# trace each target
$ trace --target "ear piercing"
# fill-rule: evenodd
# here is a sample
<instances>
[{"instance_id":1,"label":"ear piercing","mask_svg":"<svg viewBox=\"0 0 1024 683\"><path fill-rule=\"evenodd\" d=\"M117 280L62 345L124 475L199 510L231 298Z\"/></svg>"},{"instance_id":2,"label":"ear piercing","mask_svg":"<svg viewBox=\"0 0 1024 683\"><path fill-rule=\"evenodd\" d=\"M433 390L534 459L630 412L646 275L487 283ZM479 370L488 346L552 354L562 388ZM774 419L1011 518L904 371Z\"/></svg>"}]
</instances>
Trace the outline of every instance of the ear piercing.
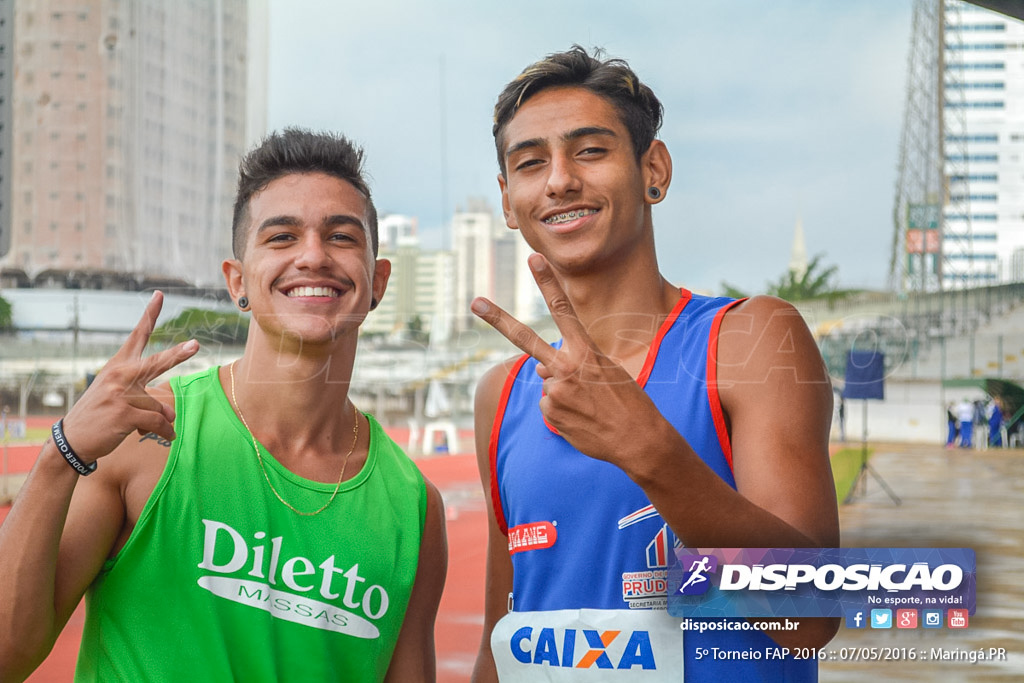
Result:
<instances>
[{"instance_id":1,"label":"ear piercing","mask_svg":"<svg viewBox=\"0 0 1024 683\"><path fill-rule=\"evenodd\" d=\"M660 189L654 186L650 186L647 191L648 196L652 199L656 199L660 198L661 194Z\"/></svg>"},{"instance_id":2,"label":"ear piercing","mask_svg":"<svg viewBox=\"0 0 1024 683\"><path fill-rule=\"evenodd\" d=\"M247 310L249 306L249 302L246 296L241 296L237 301L237 306L243 311Z\"/></svg>"},{"instance_id":3,"label":"ear piercing","mask_svg":"<svg viewBox=\"0 0 1024 683\"><path fill-rule=\"evenodd\" d=\"M370 310L374 310L379 304L379 300L375 297L371 298Z\"/></svg>"}]
</instances>

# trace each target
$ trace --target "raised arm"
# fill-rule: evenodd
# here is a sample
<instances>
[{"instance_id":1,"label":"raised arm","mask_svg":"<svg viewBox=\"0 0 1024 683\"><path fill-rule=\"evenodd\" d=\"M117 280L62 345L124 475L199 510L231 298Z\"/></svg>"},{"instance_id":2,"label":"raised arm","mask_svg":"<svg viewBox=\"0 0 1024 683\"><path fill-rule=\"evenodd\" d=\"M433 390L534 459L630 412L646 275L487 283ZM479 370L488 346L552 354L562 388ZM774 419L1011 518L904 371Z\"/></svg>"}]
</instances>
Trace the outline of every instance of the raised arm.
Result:
<instances>
[{"instance_id":1,"label":"raised arm","mask_svg":"<svg viewBox=\"0 0 1024 683\"><path fill-rule=\"evenodd\" d=\"M487 301L474 301L474 312L539 361L538 373L545 381L540 407L546 421L583 453L618 466L639 485L674 532L689 547L816 547L838 545L838 519L827 449L827 438L831 409L831 386L815 344L796 310L778 299L762 298L746 302L725 315L718 345L719 390L733 447L737 489L733 489L702 461L627 372L598 349L576 316L571 303L542 256L530 257L535 277L564 340L560 351L546 345L532 330ZM820 646L834 635L836 622L808 620L798 631L769 633L782 644Z\"/></svg>"},{"instance_id":2,"label":"raised arm","mask_svg":"<svg viewBox=\"0 0 1024 683\"><path fill-rule=\"evenodd\" d=\"M74 608L115 545L126 519L123 495L126 470L122 462L108 467L105 461L90 476L82 477L67 463L51 437L45 444L0 531L0 683L23 680L45 658ZM144 388L149 381L195 354L199 347L193 340L145 358L141 356L162 306L162 295L156 292L137 327L62 422L67 442L84 464L92 463L116 450L131 432L154 433L167 440L173 439L174 408L152 397ZM131 450L139 445L130 439L123 450Z\"/></svg>"}]
</instances>

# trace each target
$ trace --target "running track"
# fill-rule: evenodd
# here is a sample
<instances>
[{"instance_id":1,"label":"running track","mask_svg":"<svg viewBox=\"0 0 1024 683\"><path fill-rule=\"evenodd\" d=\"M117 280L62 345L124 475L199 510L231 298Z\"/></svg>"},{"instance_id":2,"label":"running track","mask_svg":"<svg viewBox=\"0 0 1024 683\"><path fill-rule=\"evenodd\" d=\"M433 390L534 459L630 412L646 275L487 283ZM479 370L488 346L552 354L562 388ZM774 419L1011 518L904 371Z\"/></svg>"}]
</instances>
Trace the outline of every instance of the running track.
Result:
<instances>
[{"instance_id":1,"label":"running track","mask_svg":"<svg viewBox=\"0 0 1024 683\"><path fill-rule=\"evenodd\" d=\"M482 630L487 521L485 501L478 477L474 455L433 456L416 460L420 469L442 492L446 507L449 554L448 573L435 630L437 647L439 683L461 683L469 680ZM51 654L35 673L27 679L28 683L63 683L71 680L84 620L84 608L80 605L60 636ZM32 465L40 446L20 446L8 448L10 472L26 472ZM408 432L388 429L389 434L401 445L407 444ZM472 436L469 432L458 435L464 448L472 445ZM0 524L6 516L10 506L0 506Z\"/></svg>"},{"instance_id":2,"label":"running track","mask_svg":"<svg viewBox=\"0 0 1024 683\"><path fill-rule=\"evenodd\" d=\"M449 549L448 573L435 630L438 660L438 681L442 683L459 683L469 680L482 629L485 560L486 550L486 509L473 455L453 455L449 456L433 456L416 460L422 471L441 491L445 500ZM27 681L31 683L64 683L71 680L84 620L84 608L80 605L69 621L48 658ZM9 447L10 472L27 472L40 449L36 446ZM407 443L407 433L396 431L392 435L401 446ZM472 446L471 434L459 435L464 448ZM9 505L0 508L0 523L7 516Z\"/></svg>"}]
</instances>

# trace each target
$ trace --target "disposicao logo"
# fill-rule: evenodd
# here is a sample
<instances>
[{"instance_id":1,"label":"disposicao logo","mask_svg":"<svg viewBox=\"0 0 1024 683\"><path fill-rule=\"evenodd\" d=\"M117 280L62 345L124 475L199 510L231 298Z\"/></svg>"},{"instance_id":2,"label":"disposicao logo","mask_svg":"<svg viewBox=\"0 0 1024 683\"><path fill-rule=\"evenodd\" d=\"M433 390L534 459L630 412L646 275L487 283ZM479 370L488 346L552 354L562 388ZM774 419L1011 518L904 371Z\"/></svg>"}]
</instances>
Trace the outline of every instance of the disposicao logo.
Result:
<instances>
[{"instance_id":1,"label":"disposicao logo","mask_svg":"<svg viewBox=\"0 0 1024 683\"><path fill-rule=\"evenodd\" d=\"M683 555L678 558L684 572L677 594L682 595L700 595L706 592L711 584L709 575L714 573L718 566L718 558L713 555Z\"/></svg>"}]
</instances>

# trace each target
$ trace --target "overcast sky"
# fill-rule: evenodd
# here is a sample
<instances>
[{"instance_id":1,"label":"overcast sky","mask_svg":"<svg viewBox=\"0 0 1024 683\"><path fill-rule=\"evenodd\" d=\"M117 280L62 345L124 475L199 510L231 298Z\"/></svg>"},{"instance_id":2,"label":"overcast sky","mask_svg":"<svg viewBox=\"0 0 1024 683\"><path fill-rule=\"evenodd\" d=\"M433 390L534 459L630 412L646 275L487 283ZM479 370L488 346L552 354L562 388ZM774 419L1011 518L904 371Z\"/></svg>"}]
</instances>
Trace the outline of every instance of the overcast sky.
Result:
<instances>
[{"instance_id":1,"label":"overcast sky","mask_svg":"<svg viewBox=\"0 0 1024 683\"><path fill-rule=\"evenodd\" d=\"M270 0L268 127L294 125L339 130L364 145L378 211L417 216L425 245L436 248L453 211L472 197L485 197L496 210L499 205L495 155L490 130L493 104L500 89L528 63L573 44L604 47L610 56L625 58L662 100L667 114L661 134L674 158L674 178L666 199L654 211L661 270L671 281L694 289L720 292L723 279L755 294L787 269L796 219L802 219L809 254L823 253L827 264L837 264L843 286L882 288L886 282L892 238L892 208L911 28L911 0L656 0L644 2L561 0L470 0L342 2L335 0Z\"/></svg>"}]
</instances>

